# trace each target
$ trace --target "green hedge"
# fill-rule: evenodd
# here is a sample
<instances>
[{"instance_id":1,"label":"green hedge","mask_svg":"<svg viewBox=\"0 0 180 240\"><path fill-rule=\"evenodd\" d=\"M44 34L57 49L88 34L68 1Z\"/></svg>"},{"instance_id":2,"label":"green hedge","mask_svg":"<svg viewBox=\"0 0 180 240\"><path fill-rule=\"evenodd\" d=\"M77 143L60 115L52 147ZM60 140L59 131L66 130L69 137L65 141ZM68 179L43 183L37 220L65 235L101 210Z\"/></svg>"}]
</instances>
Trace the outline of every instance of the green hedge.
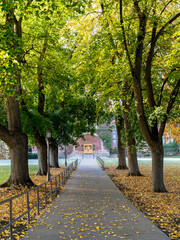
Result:
<instances>
[{"instance_id":1,"label":"green hedge","mask_svg":"<svg viewBox=\"0 0 180 240\"><path fill-rule=\"evenodd\" d=\"M118 154L118 148L114 148L113 150L111 147L110 152L112 154Z\"/></svg>"},{"instance_id":2,"label":"green hedge","mask_svg":"<svg viewBox=\"0 0 180 240\"><path fill-rule=\"evenodd\" d=\"M169 156L176 155L178 152L178 145L175 143L169 143L171 144L167 144L163 146L164 150L164 154L165 156Z\"/></svg>"},{"instance_id":3,"label":"green hedge","mask_svg":"<svg viewBox=\"0 0 180 240\"><path fill-rule=\"evenodd\" d=\"M38 155L39 154L35 153L28 152L28 159L38 159Z\"/></svg>"}]
</instances>

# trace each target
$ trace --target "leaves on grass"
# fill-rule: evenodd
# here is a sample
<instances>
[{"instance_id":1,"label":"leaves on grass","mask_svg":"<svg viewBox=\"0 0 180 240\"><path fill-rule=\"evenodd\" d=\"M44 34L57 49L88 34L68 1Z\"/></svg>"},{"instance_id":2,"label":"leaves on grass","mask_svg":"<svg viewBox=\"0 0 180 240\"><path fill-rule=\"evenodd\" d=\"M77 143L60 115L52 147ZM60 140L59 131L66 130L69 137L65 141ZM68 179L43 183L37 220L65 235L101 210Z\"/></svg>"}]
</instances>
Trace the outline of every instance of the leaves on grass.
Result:
<instances>
[{"instance_id":1,"label":"leaves on grass","mask_svg":"<svg viewBox=\"0 0 180 240\"><path fill-rule=\"evenodd\" d=\"M143 212L159 227L168 234L171 239L176 239L180 238L179 232L179 228L180 204L180 177L179 173L180 171L180 167L177 163L177 166L171 165L165 166L164 176L166 188L168 189L168 193L152 193L151 166L149 165L145 165L141 166L141 171L145 177L127 177L127 171L123 170L116 170L115 165L106 170L106 171L115 183L131 202L136 206Z\"/></svg>"}]
</instances>

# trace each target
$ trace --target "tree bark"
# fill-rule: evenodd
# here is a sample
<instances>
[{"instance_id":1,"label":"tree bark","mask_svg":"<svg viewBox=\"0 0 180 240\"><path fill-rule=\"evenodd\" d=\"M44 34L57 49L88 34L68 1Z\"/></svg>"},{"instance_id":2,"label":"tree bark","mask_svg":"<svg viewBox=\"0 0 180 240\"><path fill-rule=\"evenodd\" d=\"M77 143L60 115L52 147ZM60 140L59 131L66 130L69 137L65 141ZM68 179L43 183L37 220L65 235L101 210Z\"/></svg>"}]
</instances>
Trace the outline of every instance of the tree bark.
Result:
<instances>
[{"instance_id":1,"label":"tree bark","mask_svg":"<svg viewBox=\"0 0 180 240\"><path fill-rule=\"evenodd\" d=\"M47 173L47 144L44 136L41 136L37 133L35 136L35 142L38 152L38 168L37 175L46 175Z\"/></svg>"},{"instance_id":2,"label":"tree bark","mask_svg":"<svg viewBox=\"0 0 180 240\"><path fill-rule=\"evenodd\" d=\"M133 129L130 122L129 118L130 108L130 104L127 104L126 101L123 101L123 106L125 109L123 112L125 125L126 137L126 143L128 158L128 176L142 176L142 174L140 172L137 159L136 146L136 142L134 136Z\"/></svg>"},{"instance_id":3,"label":"tree bark","mask_svg":"<svg viewBox=\"0 0 180 240\"><path fill-rule=\"evenodd\" d=\"M44 91L43 74L43 70L41 65L45 55L47 44L47 37L46 35L44 42L42 51L39 57L39 60L37 70L37 74L38 92L38 113L43 116L44 116L45 97ZM38 149L38 168L37 175L46 175L47 173L47 144L44 136L41 136L39 132L37 132L34 137L37 149Z\"/></svg>"},{"instance_id":4,"label":"tree bark","mask_svg":"<svg viewBox=\"0 0 180 240\"><path fill-rule=\"evenodd\" d=\"M50 144L50 167L57 168L59 168L58 159L58 146L55 146Z\"/></svg>"},{"instance_id":5,"label":"tree bark","mask_svg":"<svg viewBox=\"0 0 180 240\"><path fill-rule=\"evenodd\" d=\"M126 143L127 147L128 161L128 176L142 176L142 174L140 172L137 159L136 147L135 140L134 138L127 140Z\"/></svg>"},{"instance_id":6,"label":"tree bark","mask_svg":"<svg viewBox=\"0 0 180 240\"><path fill-rule=\"evenodd\" d=\"M116 117L116 125L118 140L118 165L116 169L128 169L127 165L126 164L125 148L124 148L121 138L121 131L124 127L124 122L122 117L121 116L117 116L119 117Z\"/></svg>"},{"instance_id":7,"label":"tree bark","mask_svg":"<svg viewBox=\"0 0 180 240\"><path fill-rule=\"evenodd\" d=\"M153 146L149 147L151 148L152 158L152 188L153 192L167 192L167 191L164 184L163 175L164 164L163 157L163 148L162 141L158 140L156 142L155 140Z\"/></svg>"},{"instance_id":8,"label":"tree bark","mask_svg":"<svg viewBox=\"0 0 180 240\"><path fill-rule=\"evenodd\" d=\"M34 184L30 178L29 176L28 165L28 142L27 135L22 133L23 132L15 132L17 133L13 133L13 139L9 140L11 141L6 142L9 148L11 156L11 174L7 182L3 183L0 187L5 187L17 185L28 186L33 186Z\"/></svg>"}]
</instances>

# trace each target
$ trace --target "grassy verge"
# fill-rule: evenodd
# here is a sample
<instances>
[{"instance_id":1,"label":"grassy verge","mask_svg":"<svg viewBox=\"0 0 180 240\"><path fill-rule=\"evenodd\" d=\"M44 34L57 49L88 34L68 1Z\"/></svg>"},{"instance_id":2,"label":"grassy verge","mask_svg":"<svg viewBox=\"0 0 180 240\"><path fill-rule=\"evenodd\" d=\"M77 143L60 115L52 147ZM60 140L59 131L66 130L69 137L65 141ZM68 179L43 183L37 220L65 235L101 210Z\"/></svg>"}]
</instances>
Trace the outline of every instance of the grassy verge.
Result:
<instances>
[{"instance_id":1,"label":"grassy verge","mask_svg":"<svg viewBox=\"0 0 180 240\"><path fill-rule=\"evenodd\" d=\"M151 189L152 189L152 180L151 163L148 164L140 164L140 170L144 177L127 177L127 170L116 170L116 166L109 166L109 169L106 170L109 175L114 182L118 187L133 204L137 207L152 221L163 231L172 239L180 239L180 234L179 230L180 218L179 220L180 212L180 174L179 176L180 168L180 164L171 164L165 165L164 175L165 181L165 185L169 193L153 193Z\"/></svg>"},{"instance_id":2,"label":"grassy verge","mask_svg":"<svg viewBox=\"0 0 180 240\"><path fill-rule=\"evenodd\" d=\"M176 157L165 157L164 159L164 163L165 167L167 165L180 165L180 156ZM116 158L101 158L104 160L106 168L107 167L113 165L117 165L118 163L118 159ZM138 161L139 165L144 164L148 165L151 164L151 160L152 162L151 158L138 158ZM128 165L128 161L126 161L127 163Z\"/></svg>"},{"instance_id":3,"label":"grassy verge","mask_svg":"<svg viewBox=\"0 0 180 240\"><path fill-rule=\"evenodd\" d=\"M0 184L6 181L6 179L7 181L10 175L10 166L0 166ZM29 165L29 170L30 174L35 174L37 172L38 166L36 165Z\"/></svg>"},{"instance_id":4,"label":"grassy verge","mask_svg":"<svg viewBox=\"0 0 180 240\"><path fill-rule=\"evenodd\" d=\"M8 180L8 179L10 175L10 166L0 166L0 184L1 184L7 180ZM35 174L37 171L38 167L37 163L36 165L30 164L29 165L29 173L31 174ZM64 159L59 159L59 165L60 167L64 167L65 161ZM72 159L67 159L67 163L69 166L72 162L76 162L74 161L78 158L70 158Z\"/></svg>"}]
</instances>

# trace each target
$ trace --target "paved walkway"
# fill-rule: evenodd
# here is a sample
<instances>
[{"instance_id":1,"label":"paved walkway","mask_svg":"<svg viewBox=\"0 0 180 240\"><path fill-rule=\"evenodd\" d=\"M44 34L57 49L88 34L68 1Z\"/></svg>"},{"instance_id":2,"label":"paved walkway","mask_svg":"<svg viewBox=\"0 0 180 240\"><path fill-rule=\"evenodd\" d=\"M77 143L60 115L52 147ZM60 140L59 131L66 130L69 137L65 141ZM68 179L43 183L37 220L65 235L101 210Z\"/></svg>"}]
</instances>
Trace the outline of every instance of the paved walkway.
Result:
<instances>
[{"instance_id":1,"label":"paved walkway","mask_svg":"<svg viewBox=\"0 0 180 240\"><path fill-rule=\"evenodd\" d=\"M83 239L92 240L102 240L106 239L111 240L123 239L128 240L168 240L169 238L145 217L137 208L132 205L118 189L103 170L98 165L95 160L83 160L78 168L66 185L64 191L55 199L53 203L31 229L27 233L23 239L33 239L54 240L58 239L75 240Z\"/></svg>"}]
</instances>

